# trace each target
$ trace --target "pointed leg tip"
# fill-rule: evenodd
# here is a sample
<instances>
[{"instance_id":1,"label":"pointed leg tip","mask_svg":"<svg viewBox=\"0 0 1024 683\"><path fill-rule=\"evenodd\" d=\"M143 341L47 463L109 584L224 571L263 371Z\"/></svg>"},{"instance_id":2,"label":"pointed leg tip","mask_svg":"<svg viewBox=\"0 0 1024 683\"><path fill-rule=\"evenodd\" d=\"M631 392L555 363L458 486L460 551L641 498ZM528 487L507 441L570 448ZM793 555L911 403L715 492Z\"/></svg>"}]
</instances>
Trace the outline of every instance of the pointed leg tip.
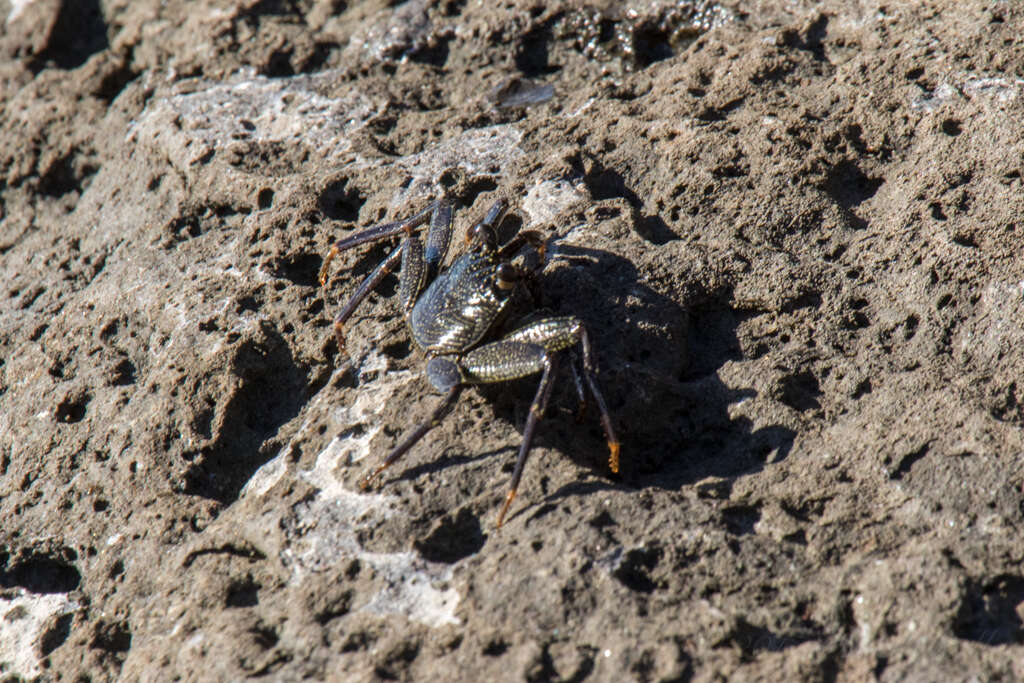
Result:
<instances>
[{"instance_id":1,"label":"pointed leg tip","mask_svg":"<svg viewBox=\"0 0 1024 683\"><path fill-rule=\"evenodd\" d=\"M328 279L329 271L329 266L331 262L340 252L336 245L331 247L331 249L325 258L318 274L318 279L321 286L325 286Z\"/></svg>"},{"instance_id":2,"label":"pointed leg tip","mask_svg":"<svg viewBox=\"0 0 1024 683\"><path fill-rule=\"evenodd\" d=\"M508 493L504 504L497 519L496 525L496 529L500 529L504 522L505 517L516 495L516 489L512 489Z\"/></svg>"},{"instance_id":3,"label":"pointed leg tip","mask_svg":"<svg viewBox=\"0 0 1024 683\"><path fill-rule=\"evenodd\" d=\"M609 467L612 473L619 473L619 463L620 443L609 440L608 445L610 454L609 457Z\"/></svg>"}]
</instances>

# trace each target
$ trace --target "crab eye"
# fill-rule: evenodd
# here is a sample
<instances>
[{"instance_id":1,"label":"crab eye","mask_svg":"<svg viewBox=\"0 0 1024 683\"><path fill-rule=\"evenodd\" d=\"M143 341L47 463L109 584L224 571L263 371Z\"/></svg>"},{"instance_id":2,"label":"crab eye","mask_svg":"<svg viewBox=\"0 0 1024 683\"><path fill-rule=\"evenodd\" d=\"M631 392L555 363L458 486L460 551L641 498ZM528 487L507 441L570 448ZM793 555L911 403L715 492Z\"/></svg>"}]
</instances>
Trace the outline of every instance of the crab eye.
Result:
<instances>
[{"instance_id":1,"label":"crab eye","mask_svg":"<svg viewBox=\"0 0 1024 683\"><path fill-rule=\"evenodd\" d=\"M496 278L495 283L498 288L502 290L509 290L513 288L517 281L517 273L515 268L507 263L503 263L498 268L496 272Z\"/></svg>"},{"instance_id":2,"label":"crab eye","mask_svg":"<svg viewBox=\"0 0 1024 683\"><path fill-rule=\"evenodd\" d=\"M476 248L493 249L495 238L491 227L484 223L478 223L467 232L467 242L471 247Z\"/></svg>"}]
</instances>

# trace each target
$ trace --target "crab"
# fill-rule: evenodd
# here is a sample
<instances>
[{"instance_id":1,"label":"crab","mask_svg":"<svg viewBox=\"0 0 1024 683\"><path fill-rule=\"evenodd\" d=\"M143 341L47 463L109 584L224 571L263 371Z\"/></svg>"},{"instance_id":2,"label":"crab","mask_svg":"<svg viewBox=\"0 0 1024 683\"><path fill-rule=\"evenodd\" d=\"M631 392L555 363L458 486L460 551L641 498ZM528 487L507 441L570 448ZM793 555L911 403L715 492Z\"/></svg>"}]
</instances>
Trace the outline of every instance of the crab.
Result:
<instances>
[{"instance_id":1,"label":"crab","mask_svg":"<svg viewBox=\"0 0 1024 683\"><path fill-rule=\"evenodd\" d=\"M537 231L520 231L505 244L497 244L497 229L508 205L499 198L467 234L464 249L447 268L443 265L451 240L454 211L450 200L440 199L410 218L376 225L333 244L318 275L321 286L326 288L330 263L341 252L368 243L401 236L401 241L366 278L334 319L334 330L340 352L345 350L344 326L361 302L400 263L398 298L411 338L426 357L426 378L443 397L428 419L393 448L380 464L358 481L364 491L447 415L466 386L505 382L542 373L527 419L510 486L495 526L500 528L516 495L537 425L546 409L559 361L567 350L573 354L572 370L582 411L586 404L584 382L597 404L609 451L609 469L618 473L620 448L607 407L597 383L595 362L587 330L578 318L571 316L526 317L504 336L499 333L517 287L533 276L544 264L545 242ZM526 247L536 250L541 265L534 271L513 263L513 258ZM425 244L416 231L429 222ZM575 368L580 361L582 374Z\"/></svg>"}]
</instances>

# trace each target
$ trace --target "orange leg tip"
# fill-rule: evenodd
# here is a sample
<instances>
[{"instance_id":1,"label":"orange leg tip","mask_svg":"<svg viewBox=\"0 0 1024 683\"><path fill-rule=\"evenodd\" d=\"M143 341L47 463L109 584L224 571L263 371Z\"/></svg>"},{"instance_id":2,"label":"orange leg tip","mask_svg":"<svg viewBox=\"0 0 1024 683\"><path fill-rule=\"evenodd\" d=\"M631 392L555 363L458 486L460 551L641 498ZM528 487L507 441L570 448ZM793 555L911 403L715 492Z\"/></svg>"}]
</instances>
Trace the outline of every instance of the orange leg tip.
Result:
<instances>
[{"instance_id":1,"label":"orange leg tip","mask_svg":"<svg viewBox=\"0 0 1024 683\"><path fill-rule=\"evenodd\" d=\"M333 246L324 261L318 275L318 279L321 286L325 286L328 278L328 267L331 262L339 252L338 248Z\"/></svg>"},{"instance_id":2,"label":"orange leg tip","mask_svg":"<svg viewBox=\"0 0 1024 683\"><path fill-rule=\"evenodd\" d=\"M506 500L497 519L496 528L500 529L503 524L506 514L510 507L512 502L516 495L516 490L512 488L507 495Z\"/></svg>"},{"instance_id":3,"label":"orange leg tip","mask_svg":"<svg viewBox=\"0 0 1024 683\"><path fill-rule=\"evenodd\" d=\"M361 491L365 491L371 487L377 479L384 468L379 468L374 471L366 475L359 480L358 485Z\"/></svg>"},{"instance_id":4,"label":"orange leg tip","mask_svg":"<svg viewBox=\"0 0 1024 683\"><path fill-rule=\"evenodd\" d=\"M609 459L609 467L612 473L619 473L619 463L620 443L609 441L608 444L610 454Z\"/></svg>"}]
</instances>

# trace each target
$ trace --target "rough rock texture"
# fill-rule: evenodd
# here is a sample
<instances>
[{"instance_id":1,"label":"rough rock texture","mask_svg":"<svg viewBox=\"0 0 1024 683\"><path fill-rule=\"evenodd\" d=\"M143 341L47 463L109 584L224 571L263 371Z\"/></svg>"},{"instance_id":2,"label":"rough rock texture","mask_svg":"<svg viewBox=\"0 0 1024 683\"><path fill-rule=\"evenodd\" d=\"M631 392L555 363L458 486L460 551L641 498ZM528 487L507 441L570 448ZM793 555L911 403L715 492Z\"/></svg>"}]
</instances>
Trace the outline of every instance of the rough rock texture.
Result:
<instances>
[{"instance_id":1,"label":"rough rock texture","mask_svg":"<svg viewBox=\"0 0 1024 683\"><path fill-rule=\"evenodd\" d=\"M165 680L294 679L379 680L1007 680L1024 678L1024 191L1024 7L1015 2L523 2L267 0L241 2L0 0L0 571L0 678ZM539 294L541 307L582 317L591 331L604 388L623 440L621 477L608 477L604 439L593 411L577 424L574 383L564 371L508 521L495 531L535 380L468 391L456 409L369 493L358 493L357 479L437 405L393 299L394 278L360 307L340 354L330 332L333 313L386 252L383 244L344 254L323 292L315 278L330 243L351 230L416 212L443 192L457 201L460 232L500 195L519 207L504 229L526 224L551 236Z\"/></svg>"}]
</instances>

